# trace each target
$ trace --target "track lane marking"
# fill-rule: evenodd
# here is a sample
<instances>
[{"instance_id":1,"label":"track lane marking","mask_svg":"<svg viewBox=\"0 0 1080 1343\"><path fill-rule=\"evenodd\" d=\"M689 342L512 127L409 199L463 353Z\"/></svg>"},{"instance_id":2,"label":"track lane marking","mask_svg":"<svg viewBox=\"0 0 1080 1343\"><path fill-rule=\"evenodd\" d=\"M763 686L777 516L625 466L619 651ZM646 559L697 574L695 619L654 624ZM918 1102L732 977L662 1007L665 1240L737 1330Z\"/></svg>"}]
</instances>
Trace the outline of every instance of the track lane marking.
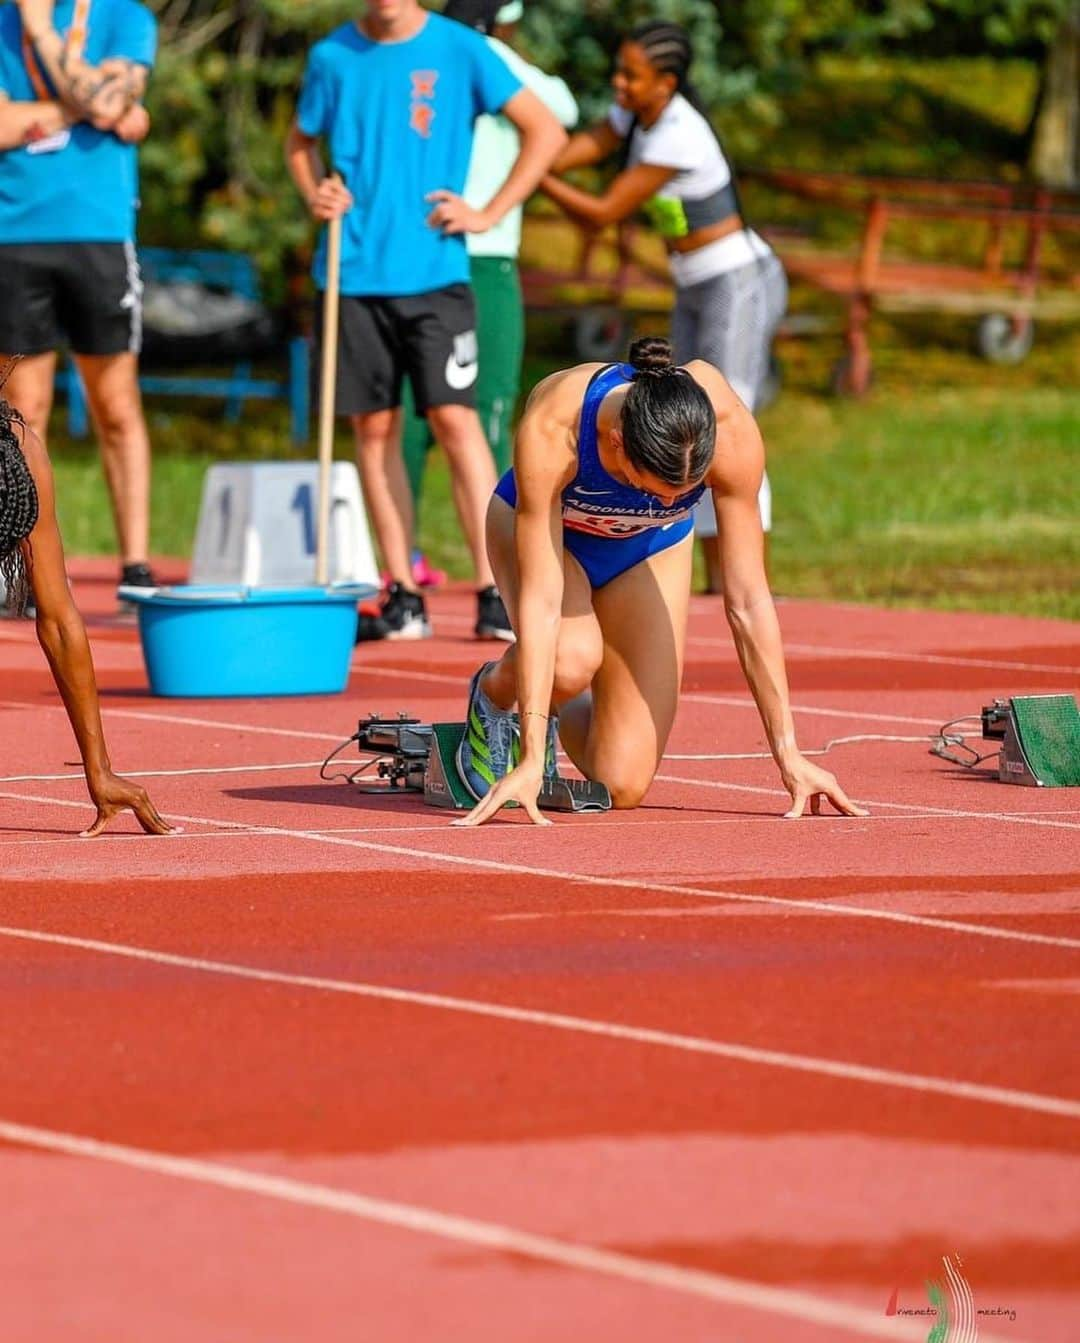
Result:
<instances>
[{"instance_id":1,"label":"track lane marking","mask_svg":"<svg viewBox=\"0 0 1080 1343\"><path fill-rule=\"evenodd\" d=\"M985 821L1002 821L1014 824L1024 824L1080 831L1080 822L1046 820L1039 814L998 812L992 811L979 812L933 807L928 804L912 804L860 798L856 800L866 806L909 811L921 809L929 815L943 818ZM653 777L656 781L781 797L790 801L790 796L786 790L760 786L658 774ZM829 816L828 819L867 819L863 818L842 818Z\"/></svg>"},{"instance_id":2,"label":"track lane marking","mask_svg":"<svg viewBox=\"0 0 1080 1343\"><path fill-rule=\"evenodd\" d=\"M609 819L604 822L604 833L614 829L733 826L760 824L774 826L778 816L770 814L724 817ZM351 835L374 834L393 836L398 834L443 833L446 827L446 822L435 825L394 824L363 826L319 826L306 828L311 835ZM273 828L264 830L256 824L243 831L177 831L168 838L185 841L241 839L248 835L277 833ZM81 842L81 837L73 832L59 837L45 839L31 838L7 839L0 835L0 848L61 846ZM868 818L875 826L888 823L904 824L916 821L947 821L953 818L926 814L915 813L904 816L877 816ZM589 829L595 823L592 817L573 818L565 815L559 822L561 828ZM145 836L140 832L110 832L109 843L142 842ZM1076 814L1075 809L1069 809L1061 814Z\"/></svg>"},{"instance_id":3,"label":"track lane marking","mask_svg":"<svg viewBox=\"0 0 1080 1343\"><path fill-rule=\"evenodd\" d=\"M104 719L121 718L175 724L191 727L201 727L266 735L341 743L350 733L331 734L302 730L241 723L234 721L216 720L144 711L119 709L103 706L102 715ZM38 704L25 701L0 701L0 708L42 710L65 713L64 706L50 703Z\"/></svg>"},{"instance_id":4,"label":"track lane marking","mask_svg":"<svg viewBox=\"0 0 1080 1343\"><path fill-rule=\"evenodd\" d=\"M112 1164L234 1192L251 1194L471 1246L501 1255L519 1255L540 1263L621 1280L841 1330L863 1337L919 1341L925 1338L925 1325L880 1316L878 1312L819 1298L810 1294L520 1230L512 1226L443 1212L429 1207L389 1200L231 1165L175 1155L32 1126L1 1119L0 1139L13 1144ZM1007 1343L1002 1339L983 1333L984 1343Z\"/></svg>"},{"instance_id":5,"label":"track lane marking","mask_svg":"<svg viewBox=\"0 0 1080 1343\"><path fill-rule=\"evenodd\" d=\"M309 761L229 766L207 766L178 769L153 769L145 770L125 768L124 777L163 778L209 775L255 773L320 768L324 760ZM59 774L0 776L0 784L23 782L74 781L85 783L85 775L80 768L79 772Z\"/></svg>"},{"instance_id":6,"label":"track lane marking","mask_svg":"<svg viewBox=\"0 0 1080 1343\"><path fill-rule=\"evenodd\" d=\"M430 861L474 870L478 868L500 874L511 873L585 885L690 896L720 901L769 905L797 912L812 910L831 915L866 918L941 931L1076 950L1080 950L1080 939L1062 937L861 906L832 904L826 901L804 900L694 886L641 881L611 876L604 877L399 845L285 827L253 827L241 822L168 812L171 820L249 833L286 837L335 846L342 846ZM85 809L87 804L43 796L0 792L0 797L61 807ZM171 836L155 836L151 842L168 843ZM843 823L849 825L857 823L845 818Z\"/></svg>"},{"instance_id":7,"label":"track lane marking","mask_svg":"<svg viewBox=\"0 0 1080 1343\"><path fill-rule=\"evenodd\" d=\"M1064 676L1080 674L1080 667L966 657L962 655L946 655L846 647L789 641L785 637L783 644L785 652L860 659L926 663L953 666L963 666L991 669L1060 673ZM690 633L687 640L688 644L706 647L721 647L730 650L732 664L736 665L735 650L730 636L712 636ZM438 623L471 628L473 621L467 617L439 612ZM1062 645L1063 649L1071 654L1073 649L1068 645ZM692 616L705 614L693 610Z\"/></svg>"},{"instance_id":8,"label":"track lane marking","mask_svg":"<svg viewBox=\"0 0 1080 1343\"><path fill-rule=\"evenodd\" d=\"M715 1057L731 1061L937 1096L1080 1120L1080 1100L870 1066L689 1035L455 996L320 976L311 976L183 955L136 946L0 924L0 937L63 947L263 983L337 993L447 1011Z\"/></svg>"}]
</instances>

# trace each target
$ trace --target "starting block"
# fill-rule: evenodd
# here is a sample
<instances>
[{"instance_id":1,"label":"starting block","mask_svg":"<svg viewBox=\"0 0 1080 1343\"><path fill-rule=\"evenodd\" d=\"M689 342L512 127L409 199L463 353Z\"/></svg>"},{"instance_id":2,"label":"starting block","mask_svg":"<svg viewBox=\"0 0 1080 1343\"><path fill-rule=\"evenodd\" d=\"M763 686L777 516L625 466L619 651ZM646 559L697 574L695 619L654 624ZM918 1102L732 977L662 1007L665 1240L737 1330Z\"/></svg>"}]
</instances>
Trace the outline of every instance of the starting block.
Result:
<instances>
[{"instance_id":1,"label":"starting block","mask_svg":"<svg viewBox=\"0 0 1080 1343\"><path fill-rule=\"evenodd\" d=\"M457 752L465 730L465 723L426 724L403 713L390 719L377 714L360 721L354 738L360 751L373 757L374 775L371 782L363 785L367 791L381 793L420 792L428 805L460 810L471 810L476 803L461 779L456 762ZM558 777L545 780L538 797L538 805L545 810L577 813L608 811L611 807L610 794L602 783Z\"/></svg>"},{"instance_id":2,"label":"starting block","mask_svg":"<svg viewBox=\"0 0 1080 1343\"><path fill-rule=\"evenodd\" d=\"M982 707L982 737L1001 741L998 759L998 776L1001 781L1029 786L1058 787L1080 786L1080 711L1073 696L1060 694L1016 697L995 700L992 705Z\"/></svg>"}]
</instances>

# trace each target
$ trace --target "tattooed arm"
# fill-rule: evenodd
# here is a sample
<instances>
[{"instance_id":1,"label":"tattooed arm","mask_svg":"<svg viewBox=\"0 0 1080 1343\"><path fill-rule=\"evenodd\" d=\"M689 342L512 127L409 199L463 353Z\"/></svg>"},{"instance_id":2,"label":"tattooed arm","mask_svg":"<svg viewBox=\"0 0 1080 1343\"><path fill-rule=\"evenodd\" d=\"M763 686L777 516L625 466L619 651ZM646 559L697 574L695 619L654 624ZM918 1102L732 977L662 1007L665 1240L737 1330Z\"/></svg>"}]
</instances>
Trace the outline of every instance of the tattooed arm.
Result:
<instances>
[{"instance_id":1,"label":"tattooed arm","mask_svg":"<svg viewBox=\"0 0 1080 1343\"><path fill-rule=\"evenodd\" d=\"M17 0L24 30L60 101L79 120L85 120L100 130L113 130L122 122L131 108L141 102L146 86L148 73L145 66L125 58L112 58L95 67L72 54L53 26L53 0Z\"/></svg>"}]
</instances>

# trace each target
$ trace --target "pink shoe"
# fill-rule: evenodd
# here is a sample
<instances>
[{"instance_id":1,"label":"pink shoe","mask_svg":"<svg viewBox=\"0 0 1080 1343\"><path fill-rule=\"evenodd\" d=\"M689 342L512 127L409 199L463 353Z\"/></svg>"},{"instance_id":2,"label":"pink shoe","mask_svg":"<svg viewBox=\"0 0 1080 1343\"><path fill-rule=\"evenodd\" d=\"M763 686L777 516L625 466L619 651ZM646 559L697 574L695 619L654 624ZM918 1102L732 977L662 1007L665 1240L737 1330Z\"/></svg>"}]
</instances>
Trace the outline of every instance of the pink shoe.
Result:
<instances>
[{"instance_id":1,"label":"pink shoe","mask_svg":"<svg viewBox=\"0 0 1080 1343\"><path fill-rule=\"evenodd\" d=\"M417 586L421 588L438 588L444 586L448 581L448 575L446 571L432 568L429 564L425 555L419 551L413 553L412 566L412 577ZM383 589L388 590L394 580L391 574L387 571L383 571L380 576L380 581Z\"/></svg>"},{"instance_id":2,"label":"pink shoe","mask_svg":"<svg viewBox=\"0 0 1080 1343\"><path fill-rule=\"evenodd\" d=\"M418 551L413 554L412 569L413 579L420 588L438 588L444 586L448 580L448 575L445 571L431 567L425 555Z\"/></svg>"}]
</instances>

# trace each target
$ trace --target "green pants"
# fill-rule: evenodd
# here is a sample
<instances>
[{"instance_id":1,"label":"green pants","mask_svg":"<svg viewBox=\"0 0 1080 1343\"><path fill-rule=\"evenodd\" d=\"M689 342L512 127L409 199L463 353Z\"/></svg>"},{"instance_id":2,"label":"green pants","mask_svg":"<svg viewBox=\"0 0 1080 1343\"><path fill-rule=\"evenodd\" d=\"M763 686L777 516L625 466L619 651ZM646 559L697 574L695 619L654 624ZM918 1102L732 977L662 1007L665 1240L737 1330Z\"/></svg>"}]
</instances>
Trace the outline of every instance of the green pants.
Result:
<instances>
[{"instance_id":1,"label":"green pants","mask_svg":"<svg viewBox=\"0 0 1080 1343\"><path fill-rule=\"evenodd\" d=\"M476 405L482 427L494 455L498 474L502 475L512 462L512 424L519 391L524 343L523 303L516 258L479 256L470 258L471 278L476 304L479 371L476 387ZM431 437L427 421L415 414L411 388L407 380L402 390L403 450L414 500L419 505L421 484Z\"/></svg>"}]
</instances>

